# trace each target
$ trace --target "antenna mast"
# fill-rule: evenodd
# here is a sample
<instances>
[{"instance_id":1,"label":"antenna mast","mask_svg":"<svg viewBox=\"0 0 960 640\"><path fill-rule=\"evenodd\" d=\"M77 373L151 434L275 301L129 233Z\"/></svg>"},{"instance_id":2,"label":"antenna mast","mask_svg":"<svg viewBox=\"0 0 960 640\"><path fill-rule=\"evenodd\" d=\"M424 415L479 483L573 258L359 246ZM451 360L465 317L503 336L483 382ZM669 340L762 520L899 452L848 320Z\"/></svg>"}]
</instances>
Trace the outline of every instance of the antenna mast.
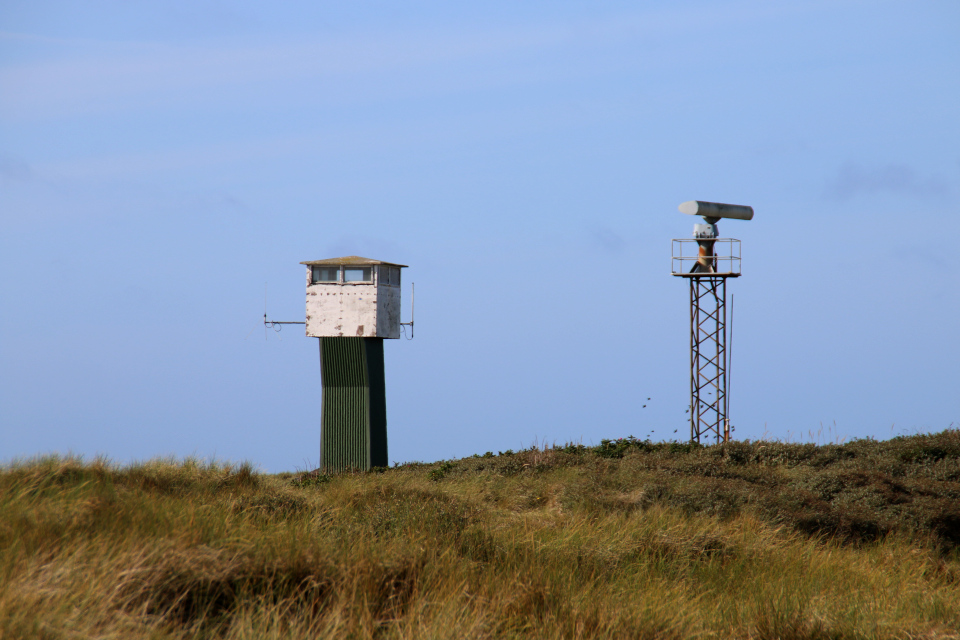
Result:
<instances>
[{"instance_id":1,"label":"antenna mast","mask_svg":"<svg viewBox=\"0 0 960 640\"><path fill-rule=\"evenodd\" d=\"M411 283L411 318L410 322L400 322L400 326L409 326L411 330L409 339L414 339L414 320L415 288L415 283Z\"/></svg>"}]
</instances>

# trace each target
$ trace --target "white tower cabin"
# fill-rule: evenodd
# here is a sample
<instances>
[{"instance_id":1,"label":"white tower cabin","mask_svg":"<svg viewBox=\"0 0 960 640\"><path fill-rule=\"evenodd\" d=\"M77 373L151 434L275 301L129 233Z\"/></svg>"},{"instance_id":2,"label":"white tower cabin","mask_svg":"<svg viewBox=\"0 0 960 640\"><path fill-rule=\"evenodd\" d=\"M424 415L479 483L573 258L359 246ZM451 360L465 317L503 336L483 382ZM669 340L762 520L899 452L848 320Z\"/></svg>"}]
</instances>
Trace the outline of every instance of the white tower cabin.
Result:
<instances>
[{"instance_id":1,"label":"white tower cabin","mask_svg":"<svg viewBox=\"0 0 960 640\"><path fill-rule=\"evenodd\" d=\"M407 266L356 256L301 262L307 267L306 308L306 336L311 337L354 337L398 339L401 332L401 269Z\"/></svg>"}]
</instances>

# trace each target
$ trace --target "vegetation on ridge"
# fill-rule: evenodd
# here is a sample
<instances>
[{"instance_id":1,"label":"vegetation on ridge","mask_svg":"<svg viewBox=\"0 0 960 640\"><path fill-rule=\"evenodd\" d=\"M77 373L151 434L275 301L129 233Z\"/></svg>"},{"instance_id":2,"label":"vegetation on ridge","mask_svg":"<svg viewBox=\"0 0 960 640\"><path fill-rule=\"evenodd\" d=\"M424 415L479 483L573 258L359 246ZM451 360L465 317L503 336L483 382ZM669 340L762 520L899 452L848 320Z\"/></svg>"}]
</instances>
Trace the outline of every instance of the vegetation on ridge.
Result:
<instances>
[{"instance_id":1,"label":"vegetation on ridge","mask_svg":"<svg viewBox=\"0 0 960 640\"><path fill-rule=\"evenodd\" d=\"M881 638L960 638L960 430L936 434L823 446L741 441L712 447L622 439L591 447L567 445L347 474L258 474L249 467L187 461L155 461L124 467L52 456L0 469L0 638L598 638Z\"/></svg>"}]
</instances>

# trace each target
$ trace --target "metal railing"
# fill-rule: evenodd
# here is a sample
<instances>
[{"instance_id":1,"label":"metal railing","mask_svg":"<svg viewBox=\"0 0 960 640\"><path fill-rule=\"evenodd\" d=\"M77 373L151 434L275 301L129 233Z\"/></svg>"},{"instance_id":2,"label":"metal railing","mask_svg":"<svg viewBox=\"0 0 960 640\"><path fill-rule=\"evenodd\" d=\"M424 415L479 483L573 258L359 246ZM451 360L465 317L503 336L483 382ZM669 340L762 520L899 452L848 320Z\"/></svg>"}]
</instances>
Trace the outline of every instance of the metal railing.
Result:
<instances>
[{"instance_id":1,"label":"metal railing","mask_svg":"<svg viewBox=\"0 0 960 640\"><path fill-rule=\"evenodd\" d=\"M697 276L722 275L739 276L741 272L740 240L728 238L719 238L711 240L692 239L673 239L671 255L671 274L681 276ZM712 255L700 255L701 243L712 242Z\"/></svg>"}]
</instances>

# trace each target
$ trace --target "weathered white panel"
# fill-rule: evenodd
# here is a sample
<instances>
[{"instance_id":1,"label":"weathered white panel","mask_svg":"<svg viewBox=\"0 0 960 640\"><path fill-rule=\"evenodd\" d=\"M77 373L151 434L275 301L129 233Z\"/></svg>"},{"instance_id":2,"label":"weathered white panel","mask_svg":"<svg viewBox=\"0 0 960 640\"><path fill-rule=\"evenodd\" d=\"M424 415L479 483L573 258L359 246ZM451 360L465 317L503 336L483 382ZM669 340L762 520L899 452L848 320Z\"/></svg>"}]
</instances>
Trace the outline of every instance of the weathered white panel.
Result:
<instances>
[{"instance_id":1,"label":"weathered white panel","mask_svg":"<svg viewBox=\"0 0 960 640\"><path fill-rule=\"evenodd\" d=\"M308 285L306 311L306 335L312 337L383 337L377 335L377 287L371 283L359 285L317 284Z\"/></svg>"},{"instance_id":2,"label":"weathered white panel","mask_svg":"<svg viewBox=\"0 0 960 640\"><path fill-rule=\"evenodd\" d=\"M378 285L377 323L378 337L396 339L400 337L401 308L401 289L399 285Z\"/></svg>"},{"instance_id":3,"label":"weathered white panel","mask_svg":"<svg viewBox=\"0 0 960 640\"><path fill-rule=\"evenodd\" d=\"M396 339L400 337L401 288L396 285L381 285L377 277L373 283L312 283L311 270L308 266L307 273L306 306L306 336L311 337L371 337Z\"/></svg>"}]
</instances>

